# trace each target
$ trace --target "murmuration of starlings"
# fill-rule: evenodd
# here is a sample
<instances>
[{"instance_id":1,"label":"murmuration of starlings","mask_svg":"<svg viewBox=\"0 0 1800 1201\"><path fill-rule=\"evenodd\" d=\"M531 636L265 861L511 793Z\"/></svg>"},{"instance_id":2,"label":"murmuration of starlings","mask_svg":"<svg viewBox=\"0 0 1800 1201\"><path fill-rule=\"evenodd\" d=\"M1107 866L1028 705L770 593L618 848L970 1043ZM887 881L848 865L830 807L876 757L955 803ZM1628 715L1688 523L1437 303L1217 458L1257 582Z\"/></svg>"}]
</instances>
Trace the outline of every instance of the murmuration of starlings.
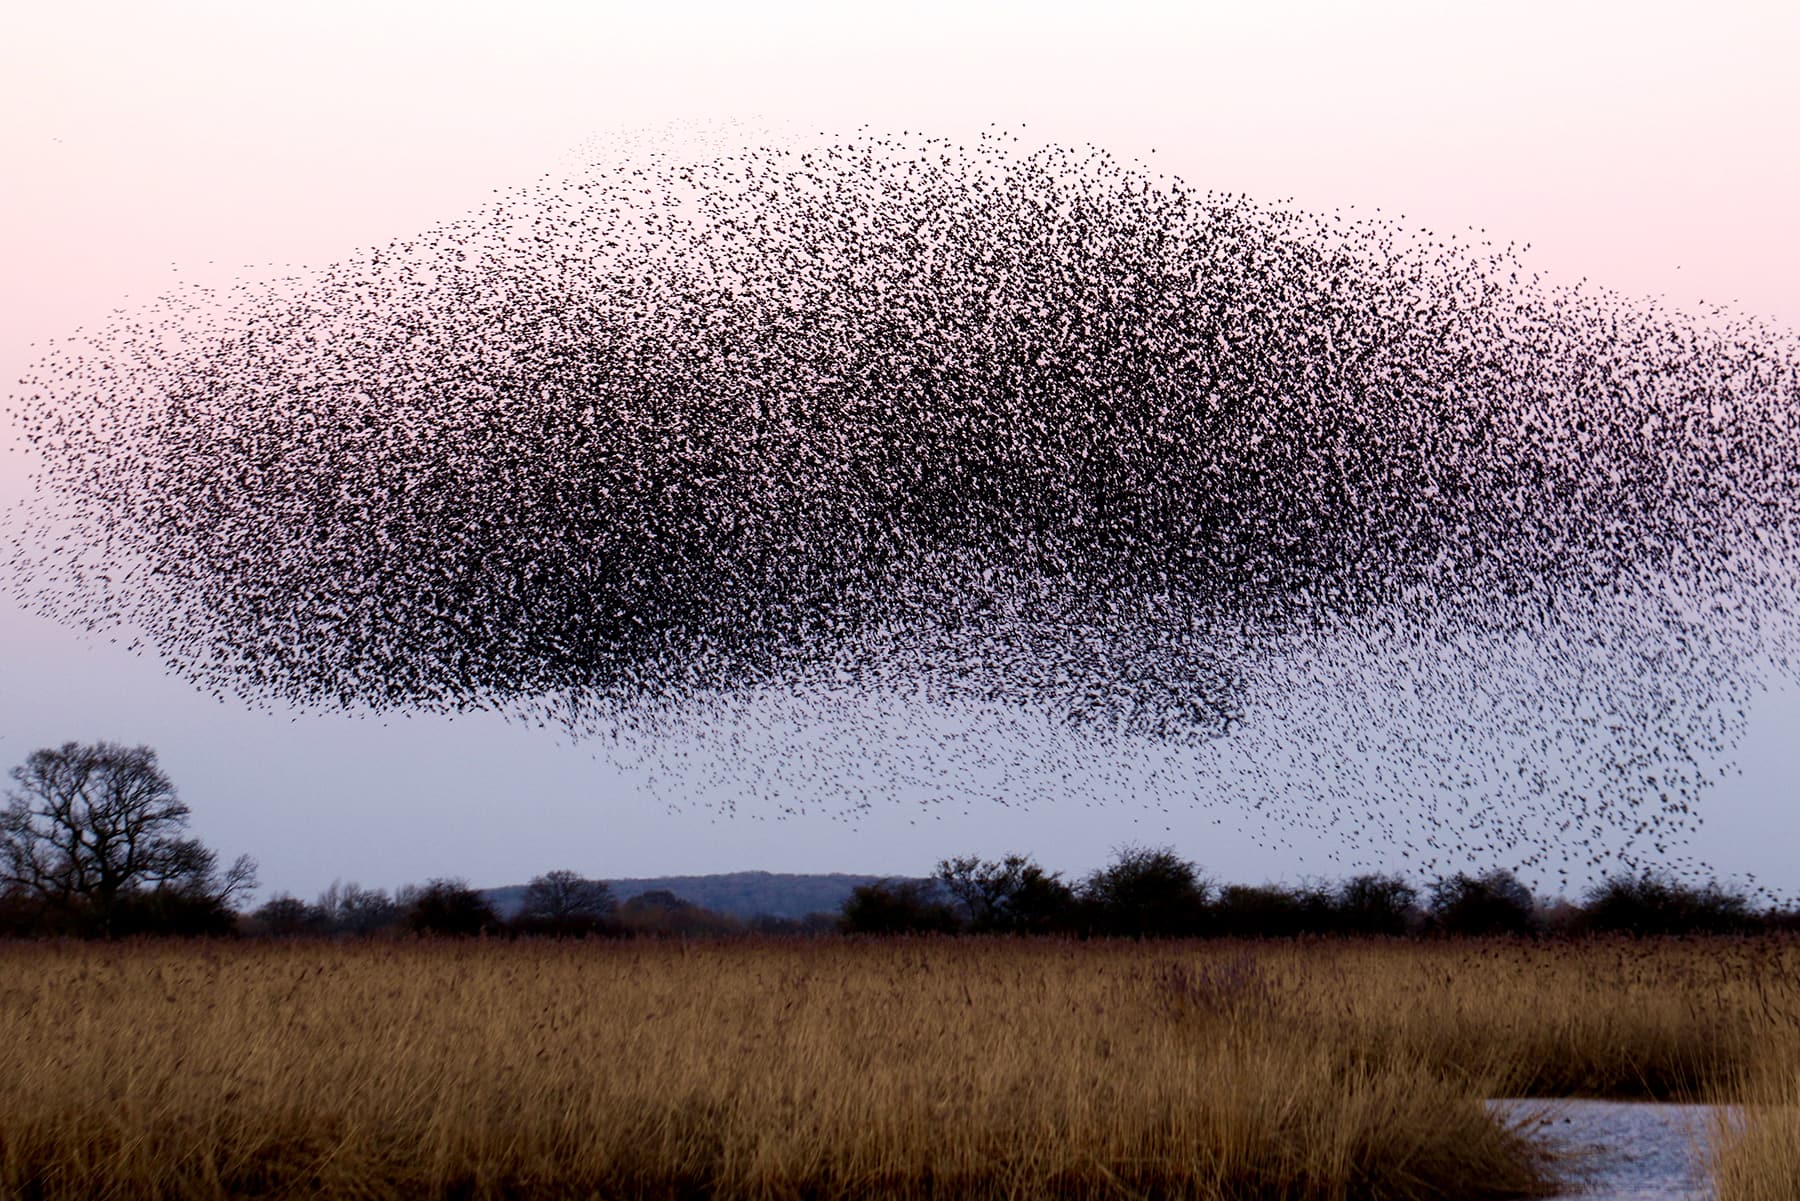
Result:
<instances>
[{"instance_id":1,"label":"murmuration of starlings","mask_svg":"<svg viewBox=\"0 0 1800 1201\"><path fill-rule=\"evenodd\" d=\"M82 630L115 629L201 687L257 703L371 713L497 711L601 736L794 807L861 809L923 790L1008 803L1105 778L1144 807L1218 803L1277 839L1297 828L1404 847L1414 863L1669 861L1693 832L1700 796L1743 738L1747 700L1786 659L1794 612L1799 355L1793 333L1721 310L1695 317L1527 271L1520 248L1208 192L1093 148L1032 145L995 128L969 142L871 132L686 155L651 149L501 195L480 211L316 270L170 296L48 347L9 405L37 470L34 496L10 520L14 598Z\"/></svg>"}]
</instances>

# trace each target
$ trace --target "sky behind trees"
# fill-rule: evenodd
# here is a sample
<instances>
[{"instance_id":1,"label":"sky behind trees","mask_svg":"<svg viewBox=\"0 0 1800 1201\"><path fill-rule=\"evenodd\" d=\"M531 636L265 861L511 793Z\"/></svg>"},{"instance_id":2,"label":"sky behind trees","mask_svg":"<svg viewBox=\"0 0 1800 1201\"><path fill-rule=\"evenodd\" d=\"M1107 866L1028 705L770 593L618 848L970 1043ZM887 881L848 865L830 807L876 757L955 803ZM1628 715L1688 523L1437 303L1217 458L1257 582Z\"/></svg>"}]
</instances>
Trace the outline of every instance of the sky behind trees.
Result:
<instances>
[{"instance_id":1,"label":"sky behind trees","mask_svg":"<svg viewBox=\"0 0 1800 1201\"><path fill-rule=\"evenodd\" d=\"M327 261L462 213L492 194L592 154L623 151L677 120L687 136L733 122L968 132L995 120L1047 141L1092 142L1205 187L1318 208L1382 209L1429 228L1528 243L1534 269L1697 310L1710 302L1800 325L1800 166L1788 148L1800 142L1800 18L1774 5L1730 4L1698 21L1684 5L1528 4L1464 11L1423 4L1151 5L1044 11L1045 6L694 6L672 14L637 5L330 4L278 11L238 4L76 4L23 7L0 21L0 150L9 178L0 195L0 371L11 384L36 357L33 345L174 289ZM337 876L379 886L451 872L496 885L565 865L597 876L744 869L920 873L943 854L1029 850L1050 866L1078 870L1125 840L1172 842L1228 879L1343 873L1324 843L1259 826L1227 805L1160 812L1130 802L1130 767L1073 783L1066 797L1021 811L896 799L855 822L743 803L733 816L561 734L485 716L388 721L264 711L195 694L149 661L6 604L0 612L0 759L10 766L38 747L98 738L156 745L208 845L258 856L265 886L311 894ZM1793 802L1795 699L1782 693L1758 702L1736 775L1714 791L1694 853L1724 872L1800 889L1784 849L1800 837ZM7 430L0 502L18 497L31 464Z\"/></svg>"}]
</instances>

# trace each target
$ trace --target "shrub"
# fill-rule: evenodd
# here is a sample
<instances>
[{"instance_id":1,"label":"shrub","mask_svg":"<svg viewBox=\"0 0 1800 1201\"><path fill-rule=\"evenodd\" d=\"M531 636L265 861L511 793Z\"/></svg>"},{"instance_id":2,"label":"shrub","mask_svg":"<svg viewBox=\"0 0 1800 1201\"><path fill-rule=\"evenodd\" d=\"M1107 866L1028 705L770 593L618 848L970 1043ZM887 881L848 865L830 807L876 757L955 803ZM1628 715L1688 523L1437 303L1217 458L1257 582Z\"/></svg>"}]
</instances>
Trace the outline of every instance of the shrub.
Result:
<instances>
[{"instance_id":1,"label":"shrub","mask_svg":"<svg viewBox=\"0 0 1800 1201\"><path fill-rule=\"evenodd\" d=\"M1665 874L1647 871L1637 876L1610 876L1589 890L1585 898L1585 924L1589 930L1646 935L1741 932L1757 924L1746 897L1740 892L1724 890L1714 882L1701 886L1687 885Z\"/></svg>"},{"instance_id":2,"label":"shrub","mask_svg":"<svg viewBox=\"0 0 1800 1201\"><path fill-rule=\"evenodd\" d=\"M956 931L959 923L952 907L939 899L934 882L914 880L889 880L857 887L843 905L841 923L845 933L882 934L947 933Z\"/></svg>"},{"instance_id":3,"label":"shrub","mask_svg":"<svg viewBox=\"0 0 1800 1201\"><path fill-rule=\"evenodd\" d=\"M985 861L973 855L939 861L936 878L962 908L962 918L974 932L1023 934L1051 932L1069 927L1075 903L1074 891L1055 873L1049 872L1026 856L1014 854L998 861Z\"/></svg>"},{"instance_id":4,"label":"shrub","mask_svg":"<svg viewBox=\"0 0 1800 1201\"><path fill-rule=\"evenodd\" d=\"M626 934L660 937L703 938L743 934L745 926L738 918L699 906L667 890L646 891L629 899L618 909L619 927Z\"/></svg>"},{"instance_id":5,"label":"shrub","mask_svg":"<svg viewBox=\"0 0 1800 1201\"><path fill-rule=\"evenodd\" d=\"M310 933L323 932L329 926L329 917L320 906L309 904L292 895L280 894L266 902L251 915L261 932L278 937L288 937Z\"/></svg>"},{"instance_id":6,"label":"shrub","mask_svg":"<svg viewBox=\"0 0 1800 1201\"><path fill-rule=\"evenodd\" d=\"M1232 885L1223 889L1213 908L1213 924L1216 932L1230 937L1249 938L1291 937L1314 928L1304 898L1292 890L1273 885L1255 886Z\"/></svg>"},{"instance_id":7,"label":"shrub","mask_svg":"<svg viewBox=\"0 0 1800 1201\"><path fill-rule=\"evenodd\" d=\"M1475 878L1461 872L1435 881L1430 890L1430 907L1433 924L1444 933L1462 935L1526 934L1537 928L1536 903L1531 891L1508 871L1496 869Z\"/></svg>"},{"instance_id":8,"label":"shrub","mask_svg":"<svg viewBox=\"0 0 1800 1201\"><path fill-rule=\"evenodd\" d=\"M1203 933L1207 925L1207 885L1197 865L1184 859L1170 848L1127 847L1117 850L1113 864L1090 875L1082 897L1089 914L1090 927L1095 933L1129 937L1185 937Z\"/></svg>"},{"instance_id":9,"label":"shrub","mask_svg":"<svg viewBox=\"0 0 1800 1201\"><path fill-rule=\"evenodd\" d=\"M221 937L236 934L237 916L229 904L204 888L160 887L152 889L131 890L120 894L114 899L107 917L108 933L122 937L152 935L183 937Z\"/></svg>"},{"instance_id":10,"label":"shrub","mask_svg":"<svg viewBox=\"0 0 1800 1201\"><path fill-rule=\"evenodd\" d=\"M1405 934L1415 923L1417 915L1417 890L1401 877L1374 873L1355 876L1339 885L1334 898L1334 926L1339 933L1360 935L1393 936Z\"/></svg>"},{"instance_id":11,"label":"shrub","mask_svg":"<svg viewBox=\"0 0 1800 1201\"><path fill-rule=\"evenodd\" d=\"M451 936L469 936L498 928L498 917L487 900L464 880L457 878L435 878L409 896L405 915L408 927L416 933Z\"/></svg>"}]
</instances>

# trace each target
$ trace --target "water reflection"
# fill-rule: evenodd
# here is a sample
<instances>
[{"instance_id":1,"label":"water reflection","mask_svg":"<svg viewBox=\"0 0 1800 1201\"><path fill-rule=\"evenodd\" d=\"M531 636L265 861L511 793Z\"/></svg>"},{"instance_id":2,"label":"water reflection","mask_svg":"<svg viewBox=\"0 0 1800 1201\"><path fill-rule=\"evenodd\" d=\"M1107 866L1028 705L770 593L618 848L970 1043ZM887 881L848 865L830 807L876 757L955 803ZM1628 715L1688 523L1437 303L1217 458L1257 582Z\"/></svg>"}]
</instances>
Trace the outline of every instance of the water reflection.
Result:
<instances>
[{"instance_id":1,"label":"water reflection","mask_svg":"<svg viewBox=\"0 0 1800 1201\"><path fill-rule=\"evenodd\" d=\"M1712 1201L1714 1195L1706 1168L1706 1152L1712 1122L1721 1107L1708 1105L1586 1100L1497 1099L1488 1104L1537 1139L1567 1155L1571 1187L1551 1201Z\"/></svg>"}]
</instances>

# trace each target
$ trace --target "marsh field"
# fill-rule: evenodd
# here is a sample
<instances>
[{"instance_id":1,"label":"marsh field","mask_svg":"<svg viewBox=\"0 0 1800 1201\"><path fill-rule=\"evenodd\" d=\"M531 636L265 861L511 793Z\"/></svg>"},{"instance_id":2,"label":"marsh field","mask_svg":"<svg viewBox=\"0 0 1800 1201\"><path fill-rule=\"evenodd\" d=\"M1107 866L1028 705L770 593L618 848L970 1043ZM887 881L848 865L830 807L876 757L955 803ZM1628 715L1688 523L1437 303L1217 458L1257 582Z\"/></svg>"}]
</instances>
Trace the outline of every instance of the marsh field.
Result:
<instances>
[{"instance_id":1,"label":"marsh field","mask_svg":"<svg viewBox=\"0 0 1800 1201\"><path fill-rule=\"evenodd\" d=\"M1721 1201L1800 1195L1800 940L1771 937L1651 941L1156 942L965 939L669 941L168 942L0 945L0 1197L37 1199L190 1197L471 1198L530 1197L773 1198L893 1197L1492 1198L1544 1194L1568 1166L1484 1107L1489 1096L1677 1098L1744 1102L1742 1131L1718 1131L1709 1154Z\"/></svg>"}]
</instances>

